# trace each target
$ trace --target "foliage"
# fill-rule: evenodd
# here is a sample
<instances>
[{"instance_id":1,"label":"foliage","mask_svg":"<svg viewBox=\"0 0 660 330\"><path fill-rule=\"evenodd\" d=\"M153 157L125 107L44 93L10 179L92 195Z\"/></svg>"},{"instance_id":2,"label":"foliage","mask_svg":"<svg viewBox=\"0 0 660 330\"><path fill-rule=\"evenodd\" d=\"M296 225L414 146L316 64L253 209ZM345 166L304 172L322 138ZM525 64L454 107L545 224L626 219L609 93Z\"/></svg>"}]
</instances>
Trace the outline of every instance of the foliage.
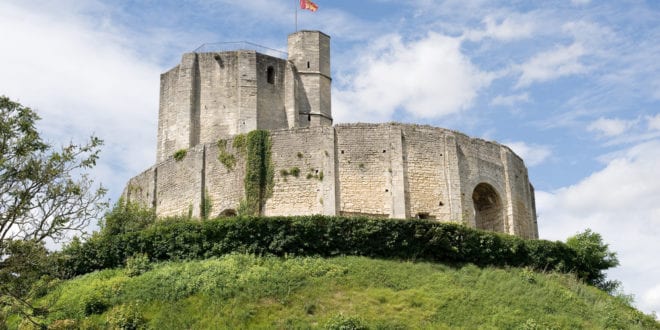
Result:
<instances>
[{"instance_id":1,"label":"foliage","mask_svg":"<svg viewBox=\"0 0 660 330\"><path fill-rule=\"evenodd\" d=\"M144 253L137 253L130 257L126 261L126 265L125 267L127 276L131 277L140 275L151 269L150 261L148 255Z\"/></svg>"},{"instance_id":2,"label":"foliage","mask_svg":"<svg viewBox=\"0 0 660 330\"><path fill-rule=\"evenodd\" d=\"M101 214L108 205L102 200L107 190L100 186L96 188L86 172L95 166L102 142L99 138L92 136L86 144L79 145L71 143L58 150L43 140L36 128L36 123L40 119L36 112L4 96L0 96L0 314L4 315L7 310L23 316L26 325L39 326L38 316L48 313L48 308L33 306L32 301L50 287L56 277L61 276L58 257L48 253L43 244L47 240L58 243L66 239L72 233L83 234L90 222Z\"/></svg>"},{"instance_id":3,"label":"foliage","mask_svg":"<svg viewBox=\"0 0 660 330\"><path fill-rule=\"evenodd\" d=\"M232 147L236 150L243 155L245 155L247 151L247 147L246 136L245 134L239 134L235 136L234 137L232 143Z\"/></svg>"},{"instance_id":4,"label":"foliage","mask_svg":"<svg viewBox=\"0 0 660 330\"><path fill-rule=\"evenodd\" d=\"M148 227L156 221L156 215L154 210L143 206L135 202L128 202L121 198L120 198L111 211L107 213L103 219L99 221L99 227L100 225L102 235L114 235L131 232L139 231Z\"/></svg>"},{"instance_id":5,"label":"foliage","mask_svg":"<svg viewBox=\"0 0 660 330\"><path fill-rule=\"evenodd\" d=\"M179 161L183 160L186 157L187 153L187 149L178 149L173 155L174 160L178 162Z\"/></svg>"},{"instance_id":6,"label":"foliage","mask_svg":"<svg viewBox=\"0 0 660 330\"><path fill-rule=\"evenodd\" d=\"M248 133L246 137L246 147L247 151L246 162L246 170L244 182L245 190L245 199L250 215L260 215L266 200L272 195L274 169L271 159L271 144L269 132L265 130L255 130Z\"/></svg>"},{"instance_id":7,"label":"foliage","mask_svg":"<svg viewBox=\"0 0 660 330\"><path fill-rule=\"evenodd\" d=\"M0 319L4 318L5 311L11 311L11 313L23 316L27 323L34 325L39 325L38 316L47 314L49 310L48 306L34 306L33 301L43 296L58 282L57 278L63 277L60 267L60 259L48 252L44 246L43 242L16 240L6 242L5 258L0 261Z\"/></svg>"},{"instance_id":8,"label":"foliage","mask_svg":"<svg viewBox=\"0 0 660 330\"><path fill-rule=\"evenodd\" d=\"M286 255L317 256L358 255L370 257L457 263L473 263L480 266L505 266L528 267L534 270L544 270L576 273L584 280L598 276L602 269L584 261L575 250L564 243L541 240L525 240L518 237L472 229L461 225L434 221L332 217L315 215L299 217L271 217L267 218L242 216L205 221L187 221L177 218L161 221L142 231L125 233L117 235L96 235L85 243L65 249L67 271L73 274L82 274L96 270L121 266L127 258L137 253L145 253L155 260L184 260L215 257L234 252L245 252L263 255Z\"/></svg>"},{"instance_id":9,"label":"foliage","mask_svg":"<svg viewBox=\"0 0 660 330\"><path fill-rule=\"evenodd\" d=\"M555 273L535 273L536 282L531 283L524 278L522 269L513 268L480 268L473 265L447 265L435 263L391 261L357 257L318 258L314 257L261 257L251 254L230 254L222 257L198 261L157 263L152 270L136 277L126 277L123 270L105 270L88 274L63 283L43 300L54 300L55 313L45 320L74 320L83 328L115 328L122 325L159 329L195 329L216 328L239 329L283 329L332 328L407 329L414 328L437 329L603 329L608 327L626 329L659 329L660 325L650 317L597 289L582 284L572 276ZM106 305L104 313L85 316L85 303L93 296Z\"/></svg>"},{"instance_id":10,"label":"foliage","mask_svg":"<svg viewBox=\"0 0 660 330\"><path fill-rule=\"evenodd\" d=\"M134 330L141 329L145 328L146 321L139 312L139 308L136 304L130 303L132 304L124 304L117 306L111 310L108 314L106 318L108 323L113 329L130 330Z\"/></svg>"},{"instance_id":11,"label":"foliage","mask_svg":"<svg viewBox=\"0 0 660 330\"><path fill-rule=\"evenodd\" d=\"M605 280L605 275L603 271L616 266L620 265L615 252L609 250L608 244L604 243L600 234L594 232L588 229L581 233L577 234L567 239L567 245L577 252L577 257L581 264L585 265L589 272L578 271L578 276L585 279L589 283L611 293L616 290L619 285L615 282Z\"/></svg>"},{"instance_id":12,"label":"foliage","mask_svg":"<svg viewBox=\"0 0 660 330\"><path fill-rule=\"evenodd\" d=\"M93 136L87 144L77 145L72 143L62 147L60 151L55 151L52 146L43 141L36 129L36 122L41 118L31 109L11 101L6 97L0 95L0 256L4 255L5 243L9 240L31 240L39 242L48 238L57 241L64 239L68 233L75 231L82 232L92 220L102 213L107 204L101 201L106 191L103 187L94 188L92 181L85 172L95 166L102 142L99 138Z\"/></svg>"},{"instance_id":13,"label":"foliage","mask_svg":"<svg viewBox=\"0 0 660 330\"><path fill-rule=\"evenodd\" d=\"M284 177L285 178L290 175L291 175L297 178L300 174L300 169L297 167L293 167L289 169L281 169L280 172L280 176Z\"/></svg>"},{"instance_id":14,"label":"foliage","mask_svg":"<svg viewBox=\"0 0 660 330\"><path fill-rule=\"evenodd\" d=\"M218 150L218 159L229 171L233 170L234 166L235 166L237 161L235 156L231 153L227 151L227 140L220 139L217 144Z\"/></svg>"},{"instance_id":15,"label":"foliage","mask_svg":"<svg viewBox=\"0 0 660 330\"><path fill-rule=\"evenodd\" d=\"M212 211L212 209L213 203L208 191L209 190L205 190L202 199L200 203L200 206L201 218L205 220L208 219Z\"/></svg>"}]
</instances>

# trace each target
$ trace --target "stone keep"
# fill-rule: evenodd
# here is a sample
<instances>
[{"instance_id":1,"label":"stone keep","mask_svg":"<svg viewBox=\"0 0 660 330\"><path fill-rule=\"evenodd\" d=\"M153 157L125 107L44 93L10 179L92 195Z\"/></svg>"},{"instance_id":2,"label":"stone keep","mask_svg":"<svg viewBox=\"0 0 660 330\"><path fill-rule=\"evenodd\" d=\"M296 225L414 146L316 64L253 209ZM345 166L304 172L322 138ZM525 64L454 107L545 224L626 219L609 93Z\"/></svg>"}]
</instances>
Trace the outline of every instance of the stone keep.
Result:
<instances>
[{"instance_id":1,"label":"stone keep","mask_svg":"<svg viewBox=\"0 0 660 330\"><path fill-rule=\"evenodd\" d=\"M257 129L269 130L274 174L273 194L264 202L262 215L363 215L375 217L435 219L439 221L460 223L482 229L512 234L527 238L538 238L534 194L523 160L507 147L497 143L469 137L461 133L436 127L394 123L380 124L343 124L332 126L330 59L330 37L318 31L298 31L288 37L288 61L250 50L194 53L183 54L181 63L161 76L158 130L157 164L130 180L123 194L124 199L153 207L159 216L183 215L200 216L203 200L210 204L211 216L234 215L244 195L245 156L233 146L233 137ZM230 169L219 160L221 152L231 154L238 162ZM173 154L182 149L187 150L184 159L175 160ZM290 175L292 168L299 171L299 175Z\"/></svg>"}]
</instances>

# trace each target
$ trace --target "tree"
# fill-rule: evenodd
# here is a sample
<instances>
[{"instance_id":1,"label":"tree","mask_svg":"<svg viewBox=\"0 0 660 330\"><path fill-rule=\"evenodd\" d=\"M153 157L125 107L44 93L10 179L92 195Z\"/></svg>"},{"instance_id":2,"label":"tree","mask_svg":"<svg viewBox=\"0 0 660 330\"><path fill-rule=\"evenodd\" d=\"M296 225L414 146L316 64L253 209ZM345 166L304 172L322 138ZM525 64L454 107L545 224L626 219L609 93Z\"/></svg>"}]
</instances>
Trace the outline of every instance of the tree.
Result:
<instances>
[{"instance_id":1,"label":"tree","mask_svg":"<svg viewBox=\"0 0 660 330\"><path fill-rule=\"evenodd\" d=\"M579 233L567 239L567 245L576 251L579 263L583 266L583 271L578 271L578 276L583 279L588 283L600 288L611 293L618 287L618 281L607 281L606 276L603 271L619 265L619 262L615 252L609 250L608 244L604 243L600 234L594 232L587 228L583 233Z\"/></svg>"},{"instance_id":2,"label":"tree","mask_svg":"<svg viewBox=\"0 0 660 330\"><path fill-rule=\"evenodd\" d=\"M108 204L102 200L107 190L101 186L94 187L93 182L85 172L96 165L100 147L104 142L93 135L88 143L80 145L69 143L57 151L40 137L35 124L40 118L33 110L11 100L4 96L0 96L0 320L8 313L18 313L36 325L43 326L38 320L48 311L33 306L32 302L50 279L61 276L57 273L58 263L43 245L46 240L61 242L69 233L82 233L93 219L98 219Z\"/></svg>"},{"instance_id":3,"label":"tree","mask_svg":"<svg viewBox=\"0 0 660 330\"><path fill-rule=\"evenodd\" d=\"M80 145L70 143L57 151L40 137L35 125L40 118L33 110L11 100L4 96L0 96L0 257L5 255L8 242L14 240L27 240L35 242L42 242L47 239L59 242L72 232L83 232L93 219L97 219L107 207L107 203L102 200L107 190L101 186L94 187L93 182L85 172L95 166L102 142L99 138L92 136L88 143Z\"/></svg>"}]
</instances>

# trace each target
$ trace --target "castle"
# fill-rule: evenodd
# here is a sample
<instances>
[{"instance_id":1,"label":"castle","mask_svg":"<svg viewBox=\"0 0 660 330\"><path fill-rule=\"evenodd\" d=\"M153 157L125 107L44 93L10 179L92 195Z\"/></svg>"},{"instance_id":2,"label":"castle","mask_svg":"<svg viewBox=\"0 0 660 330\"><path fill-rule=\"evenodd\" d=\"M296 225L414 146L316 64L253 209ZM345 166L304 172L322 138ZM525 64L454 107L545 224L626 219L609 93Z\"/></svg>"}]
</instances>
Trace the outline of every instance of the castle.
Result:
<instances>
[{"instance_id":1,"label":"castle","mask_svg":"<svg viewBox=\"0 0 660 330\"><path fill-rule=\"evenodd\" d=\"M288 58L284 59L251 50L188 53L183 55L181 63L161 76L157 147L157 164L130 180L123 193L123 199L153 207L159 216L181 215L202 216L235 215L245 197L246 157L237 137L255 130L268 130L272 185L259 210L262 215L363 215L375 217L434 219L459 223L473 227L531 238L538 238L534 194L523 160L505 146L441 128L397 123L375 124L333 124L331 105L330 37L320 31L298 31L288 36Z\"/></svg>"}]
</instances>

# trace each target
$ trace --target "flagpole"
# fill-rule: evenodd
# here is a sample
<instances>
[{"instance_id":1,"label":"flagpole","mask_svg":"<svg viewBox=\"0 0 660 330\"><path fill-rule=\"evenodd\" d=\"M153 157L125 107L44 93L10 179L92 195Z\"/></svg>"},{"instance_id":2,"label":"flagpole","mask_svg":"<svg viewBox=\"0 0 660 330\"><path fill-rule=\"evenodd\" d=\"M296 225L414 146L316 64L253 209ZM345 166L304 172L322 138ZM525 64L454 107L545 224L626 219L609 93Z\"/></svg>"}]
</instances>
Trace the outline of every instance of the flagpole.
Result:
<instances>
[{"instance_id":1,"label":"flagpole","mask_svg":"<svg viewBox=\"0 0 660 330\"><path fill-rule=\"evenodd\" d=\"M298 7L296 4L295 9L295 30L294 32L298 33L297 24L297 17ZM294 2L297 2L297 0L294 0Z\"/></svg>"}]
</instances>

